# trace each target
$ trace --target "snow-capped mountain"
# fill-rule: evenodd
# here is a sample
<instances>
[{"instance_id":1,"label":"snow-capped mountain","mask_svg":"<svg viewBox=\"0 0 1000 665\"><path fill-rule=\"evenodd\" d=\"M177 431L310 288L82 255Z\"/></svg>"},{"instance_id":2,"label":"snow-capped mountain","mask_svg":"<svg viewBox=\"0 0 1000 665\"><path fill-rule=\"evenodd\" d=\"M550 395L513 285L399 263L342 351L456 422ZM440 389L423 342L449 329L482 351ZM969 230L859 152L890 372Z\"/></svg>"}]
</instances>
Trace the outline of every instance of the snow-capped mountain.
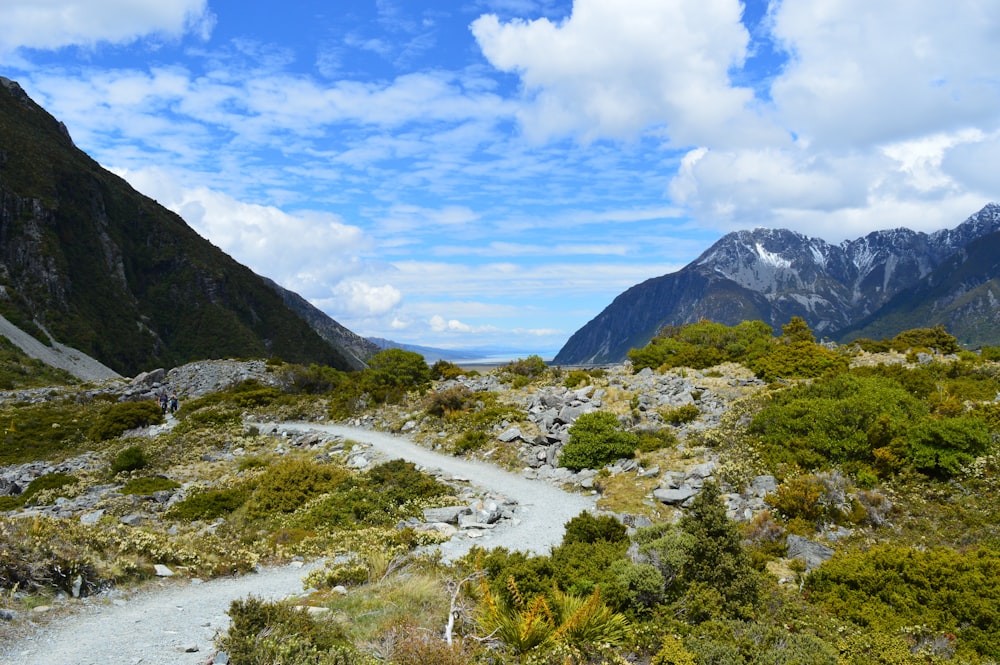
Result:
<instances>
[{"instance_id":1,"label":"snow-capped mountain","mask_svg":"<svg viewBox=\"0 0 1000 665\"><path fill-rule=\"evenodd\" d=\"M864 237L835 245L785 229L758 229L728 233L688 266L677 272L648 280L619 295L607 308L572 336L553 361L562 364L622 361L630 349L644 346L663 326L693 322L703 318L731 325L750 319L761 319L777 330L793 316L803 317L818 335L836 339L860 323L877 319L877 313L898 295L930 278L947 280L935 271L970 243L1000 230L1000 205L990 204L955 228L928 234L904 228L872 232ZM926 321L916 325L931 325L936 322Z\"/></svg>"}]
</instances>

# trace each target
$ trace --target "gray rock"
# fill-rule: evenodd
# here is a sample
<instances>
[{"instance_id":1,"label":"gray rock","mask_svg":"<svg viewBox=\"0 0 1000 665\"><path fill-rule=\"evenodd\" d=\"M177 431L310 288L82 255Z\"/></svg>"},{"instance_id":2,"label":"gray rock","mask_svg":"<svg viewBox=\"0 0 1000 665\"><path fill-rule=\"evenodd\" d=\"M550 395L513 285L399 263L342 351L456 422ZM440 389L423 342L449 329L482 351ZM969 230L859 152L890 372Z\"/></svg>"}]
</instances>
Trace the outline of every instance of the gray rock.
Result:
<instances>
[{"instance_id":1,"label":"gray rock","mask_svg":"<svg viewBox=\"0 0 1000 665\"><path fill-rule=\"evenodd\" d=\"M155 575L159 577L170 577L176 574L168 567L164 565L160 564L155 564L154 567Z\"/></svg>"},{"instance_id":2,"label":"gray rock","mask_svg":"<svg viewBox=\"0 0 1000 665\"><path fill-rule=\"evenodd\" d=\"M824 545L794 534L788 536L786 540L787 546L787 557L793 559L799 559L805 561L807 571L815 569L835 554L834 550Z\"/></svg>"},{"instance_id":3,"label":"gray rock","mask_svg":"<svg viewBox=\"0 0 1000 665\"><path fill-rule=\"evenodd\" d=\"M653 495L659 501L668 505L678 505L683 503L697 494L697 489L690 487L684 487L676 489L666 489L662 488L654 490Z\"/></svg>"},{"instance_id":4,"label":"gray rock","mask_svg":"<svg viewBox=\"0 0 1000 665\"><path fill-rule=\"evenodd\" d=\"M713 461L709 461L690 468L687 473L690 478L701 478L703 479L711 477L718 465Z\"/></svg>"},{"instance_id":5,"label":"gray rock","mask_svg":"<svg viewBox=\"0 0 1000 665\"><path fill-rule=\"evenodd\" d=\"M504 431L497 437L499 441L506 443L519 439L524 439L521 430L515 426Z\"/></svg>"},{"instance_id":6,"label":"gray rock","mask_svg":"<svg viewBox=\"0 0 1000 665\"><path fill-rule=\"evenodd\" d=\"M777 479L771 475L762 475L754 478L751 482L751 491L753 495L760 497L764 496L775 491L777 487Z\"/></svg>"},{"instance_id":7,"label":"gray rock","mask_svg":"<svg viewBox=\"0 0 1000 665\"><path fill-rule=\"evenodd\" d=\"M458 524L460 515L472 513L468 506L447 506L449 507L432 508L424 509L423 512L424 521L429 522L438 522L452 524Z\"/></svg>"}]
</instances>

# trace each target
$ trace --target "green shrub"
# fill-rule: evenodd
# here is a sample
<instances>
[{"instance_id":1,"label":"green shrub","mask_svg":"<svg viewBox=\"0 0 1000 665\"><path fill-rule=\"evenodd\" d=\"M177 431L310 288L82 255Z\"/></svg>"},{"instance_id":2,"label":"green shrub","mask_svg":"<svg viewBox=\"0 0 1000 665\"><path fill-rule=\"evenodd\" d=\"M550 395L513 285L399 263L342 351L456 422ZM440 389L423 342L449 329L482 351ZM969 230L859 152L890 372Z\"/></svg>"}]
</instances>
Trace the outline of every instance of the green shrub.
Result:
<instances>
[{"instance_id":1,"label":"green shrub","mask_svg":"<svg viewBox=\"0 0 1000 665\"><path fill-rule=\"evenodd\" d=\"M836 665L840 663L838 650L832 645L810 632L791 630L784 625L761 621L711 620L697 626L684 644L695 657L695 662L732 665L766 664L771 665Z\"/></svg>"},{"instance_id":2,"label":"green shrub","mask_svg":"<svg viewBox=\"0 0 1000 665\"><path fill-rule=\"evenodd\" d=\"M233 664L287 663L297 665L353 665L362 661L348 644L346 635L339 623L315 618L307 612L287 602L271 602L250 596L245 599L233 601L228 612L231 621L229 628L217 641L218 648L228 654Z\"/></svg>"},{"instance_id":3,"label":"green shrub","mask_svg":"<svg viewBox=\"0 0 1000 665\"><path fill-rule=\"evenodd\" d=\"M360 373L359 381L364 390L378 403L398 401L402 396L411 391L422 393L431 385L430 369L427 365L423 356L417 353L400 349L388 349L377 354L368 360L368 367Z\"/></svg>"},{"instance_id":4,"label":"green shrub","mask_svg":"<svg viewBox=\"0 0 1000 665\"><path fill-rule=\"evenodd\" d=\"M393 460L373 467L364 473L347 479L309 504L308 508L296 515L292 521L294 526L309 529L332 529L336 528L353 529L372 526L390 526L401 520L419 515L426 500L445 494L450 490L432 477L417 470L413 464L402 460Z\"/></svg>"},{"instance_id":5,"label":"green shrub","mask_svg":"<svg viewBox=\"0 0 1000 665\"><path fill-rule=\"evenodd\" d=\"M18 464L32 461L62 459L84 450L93 449L93 440L86 435L90 425L105 405L97 403L79 403L68 401L54 400L39 404L8 406L0 407L0 465Z\"/></svg>"},{"instance_id":6,"label":"green shrub","mask_svg":"<svg viewBox=\"0 0 1000 665\"><path fill-rule=\"evenodd\" d=\"M970 417L959 418L926 419L914 425L908 433L907 437L909 446L908 457L917 470L928 475L943 478L951 477L959 473L964 466L970 463L979 455L986 451L991 441L990 433L983 421Z\"/></svg>"},{"instance_id":7,"label":"green shrub","mask_svg":"<svg viewBox=\"0 0 1000 665\"><path fill-rule=\"evenodd\" d=\"M212 520L222 517L230 516L243 506L250 494L248 488L241 486L227 488L211 489L196 492L175 504L167 512L168 517L176 519L189 521L204 520Z\"/></svg>"},{"instance_id":8,"label":"green shrub","mask_svg":"<svg viewBox=\"0 0 1000 665\"><path fill-rule=\"evenodd\" d=\"M867 515L864 507L856 498L852 498L849 493L852 488L845 477L836 472L817 474L804 474L786 478L766 500L786 521L799 520L810 524L817 530L826 524L855 524L864 521Z\"/></svg>"},{"instance_id":9,"label":"green shrub","mask_svg":"<svg viewBox=\"0 0 1000 665\"><path fill-rule=\"evenodd\" d=\"M565 524L565 531L562 541L563 545L579 542L586 543L596 543L602 541L617 543L628 543L627 528L615 518L607 515L596 517L589 512L583 512Z\"/></svg>"},{"instance_id":10,"label":"green shrub","mask_svg":"<svg viewBox=\"0 0 1000 665\"><path fill-rule=\"evenodd\" d=\"M670 428L663 428L654 430L647 429L637 431L638 441L638 450L643 453L647 453L666 448L671 448L675 446L678 440L676 435Z\"/></svg>"},{"instance_id":11,"label":"green shrub","mask_svg":"<svg viewBox=\"0 0 1000 665\"><path fill-rule=\"evenodd\" d=\"M288 459L279 462L270 467L258 478L245 506L247 518L251 520L273 517L278 514L294 512L314 497L334 491L337 486L347 481L350 476L347 472L334 466L304 460Z\"/></svg>"},{"instance_id":12,"label":"green shrub","mask_svg":"<svg viewBox=\"0 0 1000 665\"><path fill-rule=\"evenodd\" d=\"M31 481L21 494L16 497L20 505L33 505L35 497L43 492L50 490L56 490L77 484L79 479L69 474L61 472L53 472L55 473L46 474Z\"/></svg>"},{"instance_id":13,"label":"green shrub","mask_svg":"<svg viewBox=\"0 0 1000 665\"><path fill-rule=\"evenodd\" d=\"M328 393L338 388L350 379L345 372L326 366L312 364L308 366L295 365L288 368L285 372L283 378L283 383L288 391L294 394L320 395Z\"/></svg>"},{"instance_id":14,"label":"green shrub","mask_svg":"<svg viewBox=\"0 0 1000 665\"><path fill-rule=\"evenodd\" d=\"M700 410L695 404L687 404L676 407L663 409L659 412L664 421L672 425L678 425L692 422L700 416Z\"/></svg>"},{"instance_id":15,"label":"green shrub","mask_svg":"<svg viewBox=\"0 0 1000 665\"><path fill-rule=\"evenodd\" d=\"M538 355L532 355L525 358L520 358L505 365L502 369L511 374L531 378L536 378L544 374L548 367L544 360Z\"/></svg>"},{"instance_id":16,"label":"green shrub","mask_svg":"<svg viewBox=\"0 0 1000 665\"><path fill-rule=\"evenodd\" d=\"M159 424L163 421L162 411L157 403L151 400L123 402L108 406L95 421L90 429L89 436L95 440L102 441L120 436L125 432L131 429Z\"/></svg>"},{"instance_id":17,"label":"green shrub","mask_svg":"<svg viewBox=\"0 0 1000 665\"><path fill-rule=\"evenodd\" d=\"M476 430L465 430L453 445L453 453L459 455L486 447L492 439L489 435L482 431Z\"/></svg>"},{"instance_id":18,"label":"green shrub","mask_svg":"<svg viewBox=\"0 0 1000 665\"><path fill-rule=\"evenodd\" d=\"M488 550L473 548L463 560L470 569L483 571L485 579L493 594L509 604L516 602L511 594L511 580L524 597L529 598L544 595L550 591L555 584L555 568L549 556L530 556L523 552L513 551L501 547Z\"/></svg>"},{"instance_id":19,"label":"green shrub","mask_svg":"<svg viewBox=\"0 0 1000 665\"><path fill-rule=\"evenodd\" d=\"M894 633L906 627L922 626L931 636L954 635L955 662L981 662L1000 654L1000 553L990 549L978 548L963 552L945 548L920 549L891 545L878 545L866 551L839 553L810 574L804 581L810 599L840 619L851 621L871 632Z\"/></svg>"},{"instance_id":20,"label":"green shrub","mask_svg":"<svg viewBox=\"0 0 1000 665\"><path fill-rule=\"evenodd\" d=\"M609 567L609 580L603 588L603 595L608 605L619 611L630 611L634 613L641 613L663 603L666 599L665 588L665 581L662 574L656 566L648 563L634 563L626 558L613 561Z\"/></svg>"},{"instance_id":21,"label":"green shrub","mask_svg":"<svg viewBox=\"0 0 1000 665\"><path fill-rule=\"evenodd\" d=\"M473 393L467 386L457 385L445 389L430 392L424 399L425 409L428 414L438 417L448 417L455 413L468 410L472 407Z\"/></svg>"},{"instance_id":22,"label":"green shrub","mask_svg":"<svg viewBox=\"0 0 1000 665\"><path fill-rule=\"evenodd\" d=\"M995 362L1000 362L1000 346L985 346L980 349L980 359Z\"/></svg>"},{"instance_id":23,"label":"green shrub","mask_svg":"<svg viewBox=\"0 0 1000 665\"><path fill-rule=\"evenodd\" d=\"M905 454L905 433L911 424L927 416L927 407L896 382L882 377L845 374L820 379L809 385L789 389L775 395L773 401L753 417L748 431L760 437L766 460L773 466L783 464L796 465L808 470L825 467L831 463L843 465L850 473L865 465L874 466L886 464L890 457Z\"/></svg>"},{"instance_id":24,"label":"green shrub","mask_svg":"<svg viewBox=\"0 0 1000 665\"><path fill-rule=\"evenodd\" d=\"M440 359L433 364L430 368L430 378L434 380L452 380L468 373L457 365L446 360Z\"/></svg>"},{"instance_id":25,"label":"green shrub","mask_svg":"<svg viewBox=\"0 0 1000 665\"><path fill-rule=\"evenodd\" d=\"M956 338L952 335L942 326L938 325L932 328L921 328L904 331L895 336L890 343L891 348L900 352L905 352L911 349L931 349L941 354L954 354L961 350Z\"/></svg>"},{"instance_id":26,"label":"green shrub","mask_svg":"<svg viewBox=\"0 0 1000 665\"><path fill-rule=\"evenodd\" d=\"M140 470L149 466L149 461L145 453L141 447L137 446L129 446L118 453L111 464L111 472L115 474Z\"/></svg>"},{"instance_id":27,"label":"green shrub","mask_svg":"<svg viewBox=\"0 0 1000 665\"><path fill-rule=\"evenodd\" d=\"M579 386L588 384L590 381L590 376L587 372L580 370L571 370L563 381L563 385L568 388L575 388Z\"/></svg>"},{"instance_id":28,"label":"green shrub","mask_svg":"<svg viewBox=\"0 0 1000 665\"><path fill-rule=\"evenodd\" d=\"M179 488L181 484L165 477L157 476L150 477L134 478L128 481L120 491L125 495L137 495L148 496L160 491L167 491Z\"/></svg>"},{"instance_id":29,"label":"green shrub","mask_svg":"<svg viewBox=\"0 0 1000 665\"><path fill-rule=\"evenodd\" d=\"M742 536L736 525L727 517L718 486L713 482L707 482L679 523L680 528L691 537L691 548L681 570L681 576L686 585L702 584L718 592L722 601L715 611L734 618L746 618L752 615L761 597L760 578L753 568L751 560L742 543Z\"/></svg>"},{"instance_id":30,"label":"green shrub","mask_svg":"<svg viewBox=\"0 0 1000 665\"><path fill-rule=\"evenodd\" d=\"M769 351L773 342L772 329L761 321L745 321L734 327L703 320L692 324L665 327L644 348L629 350L628 356L636 373L644 368L679 367L690 367L696 369L704 369L728 361L745 363Z\"/></svg>"},{"instance_id":31,"label":"green shrub","mask_svg":"<svg viewBox=\"0 0 1000 665\"><path fill-rule=\"evenodd\" d=\"M624 431L617 417L612 412L596 411L581 415L569 429L570 438L563 448L559 460L559 465L575 470L586 468L599 468L618 459L633 457L639 445L639 438L636 434Z\"/></svg>"},{"instance_id":32,"label":"green shrub","mask_svg":"<svg viewBox=\"0 0 1000 665\"><path fill-rule=\"evenodd\" d=\"M849 368L849 362L847 358L818 344L811 342L800 341L787 344L775 344L769 353L759 356L748 363L749 368L762 380L771 382L781 378L813 378L832 373L843 373Z\"/></svg>"}]
</instances>

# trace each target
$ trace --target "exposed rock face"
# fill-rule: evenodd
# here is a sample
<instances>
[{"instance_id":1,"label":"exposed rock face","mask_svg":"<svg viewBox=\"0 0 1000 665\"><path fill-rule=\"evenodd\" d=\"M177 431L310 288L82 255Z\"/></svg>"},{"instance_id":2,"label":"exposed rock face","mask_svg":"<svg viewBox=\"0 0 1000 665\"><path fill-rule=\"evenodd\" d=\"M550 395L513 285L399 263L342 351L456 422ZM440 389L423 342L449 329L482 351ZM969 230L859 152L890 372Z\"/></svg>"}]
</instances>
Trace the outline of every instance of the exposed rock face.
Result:
<instances>
[{"instance_id":1,"label":"exposed rock face","mask_svg":"<svg viewBox=\"0 0 1000 665\"><path fill-rule=\"evenodd\" d=\"M573 335L553 361L565 365L622 362L630 349L642 347L664 326L695 322L703 318L733 326L745 320L762 320L777 330L794 316L802 317L817 334L837 339L860 322L876 318L898 293L920 286L951 284L950 292L961 291L959 284L969 284L952 269L945 273L935 271L973 242L1000 230L1000 205L990 204L955 228L927 234L906 229L879 231L836 245L787 230L759 229L729 233L690 264L678 272L650 279L625 291L591 321ZM980 272L977 283L1000 278L1000 269L979 260ZM916 322L919 327L949 321L932 317ZM969 311L964 316L981 322L982 312ZM1000 334L994 333L994 343L1000 342ZM888 333L891 337L906 327Z\"/></svg>"}]
</instances>

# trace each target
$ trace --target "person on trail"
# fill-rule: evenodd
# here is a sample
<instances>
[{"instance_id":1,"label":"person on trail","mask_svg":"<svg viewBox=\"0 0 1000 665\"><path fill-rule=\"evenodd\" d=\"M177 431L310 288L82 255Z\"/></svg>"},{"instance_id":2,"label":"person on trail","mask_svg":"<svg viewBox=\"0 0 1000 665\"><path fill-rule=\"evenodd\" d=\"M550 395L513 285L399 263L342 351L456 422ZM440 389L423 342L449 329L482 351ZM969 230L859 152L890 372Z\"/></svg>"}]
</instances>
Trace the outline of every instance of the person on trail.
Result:
<instances>
[{"instance_id":1,"label":"person on trail","mask_svg":"<svg viewBox=\"0 0 1000 665\"><path fill-rule=\"evenodd\" d=\"M168 404L168 400L167 395L165 391L161 391L158 398L159 405L161 409L161 412L165 415L167 411Z\"/></svg>"},{"instance_id":2,"label":"person on trail","mask_svg":"<svg viewBox=\"0 0 1000 665\"><path fill-rule=\"evenodd\" d=\"M171 414L176 413L179 405L178 399L176 393L171 393L169 400L169 410Z\"/></svg>"}]
</instances>

